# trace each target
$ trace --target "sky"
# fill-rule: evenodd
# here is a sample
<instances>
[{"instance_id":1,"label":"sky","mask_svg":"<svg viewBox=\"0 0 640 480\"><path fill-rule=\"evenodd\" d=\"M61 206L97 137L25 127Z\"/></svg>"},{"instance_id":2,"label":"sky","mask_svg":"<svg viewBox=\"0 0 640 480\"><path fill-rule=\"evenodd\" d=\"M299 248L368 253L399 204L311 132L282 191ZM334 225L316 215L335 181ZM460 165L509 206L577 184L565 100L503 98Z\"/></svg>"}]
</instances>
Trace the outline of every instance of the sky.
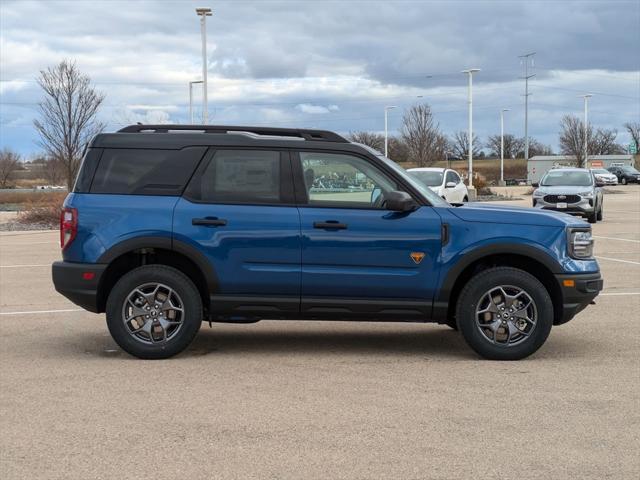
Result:
<instances>
[{"instance_id":1,"label":"sky","mask_svg":"<svg viewBox=\"0 0 640 480\"><path fill-rule=\"evenodd\" d=\"M530 74L529 135L557 150L560 117L566 114L584 115L582 94L590 92L589 119L595 127L618 129L618 143L630 142L622 124L640 120L640 1L377 1L228 1L214 0L182 1L88 0L64 1L0 0L0 147L9 147L28 157L40 152L33 123L42 94L36 81L40 71L65 59L73 60L107 98L98 115L110 132L132 123L189 123L188 83L202 78L200 23L194 8L211 7L214 15L208 19L209 124L248 125L329 129L343 134L361 130L384 132L384 106L398 106L389 112L389 131L395 135L401 126L403 109L415 103L429 103L444 134L468 128L468 77L460 71L469 68L481 68L473 78L474 131L483 139L500 131L500 110L505 107L505 133L524 136L524 62L519 55L536 52L527 66ZM201 86L194 85L194 110L197 120L201 113Z\"/></svg>"}]
</instances>

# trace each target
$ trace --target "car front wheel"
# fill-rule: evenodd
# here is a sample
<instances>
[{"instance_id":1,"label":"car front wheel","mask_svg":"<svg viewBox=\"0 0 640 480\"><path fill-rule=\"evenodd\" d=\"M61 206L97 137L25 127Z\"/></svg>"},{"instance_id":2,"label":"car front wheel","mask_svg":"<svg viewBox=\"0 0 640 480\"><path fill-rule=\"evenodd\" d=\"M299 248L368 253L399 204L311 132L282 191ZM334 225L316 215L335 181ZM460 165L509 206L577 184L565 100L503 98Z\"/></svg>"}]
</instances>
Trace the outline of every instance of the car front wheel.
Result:
<instances>
[{"instance_id":1,"label":"car front wheel","mask_svg":"<svg viewBox=\"0 0 640 480\"><path fill-rule=\"evenodd\" d=\"M109 294L106 311L107 325L112 337L121 348L133 356L145 359L157 359L168 358L181 352L190 344L201 326L203 314L202 300L197 289L191 280L179 270L163 265L146 265L132 270L121 277Z\"/></svg>"},{"instance_id":2,"label":"car front wheel","mask_svg":"<svg viewBox=\"0 0 640 480\"><path fill-rule=\"evenodd\" d=\"M542 283L535 277L525 271L509 267L496 267L482 272L471 279L463 289L457 302L456 317L458 327L469 346L484 358L495 360L516 360L524 358L536 352L546 340L552 327L554 310L550 295Z\"/></svg>"}]
</instances>

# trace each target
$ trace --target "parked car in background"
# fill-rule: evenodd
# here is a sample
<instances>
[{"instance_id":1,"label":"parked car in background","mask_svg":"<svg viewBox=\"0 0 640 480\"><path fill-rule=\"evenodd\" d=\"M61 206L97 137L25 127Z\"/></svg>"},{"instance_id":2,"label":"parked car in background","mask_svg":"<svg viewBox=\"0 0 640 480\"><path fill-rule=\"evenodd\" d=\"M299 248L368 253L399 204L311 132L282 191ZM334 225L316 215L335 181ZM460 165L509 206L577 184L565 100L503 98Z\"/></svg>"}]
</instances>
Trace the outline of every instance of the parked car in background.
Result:
<instances>
[{"instance_id":1,"label":"parked car in background","mask_svg":"<svg viewBox=\"0 0 640 480\"><path fill-rule=\"evenodd\" d=\"M616 176L619 182L624 185L628 183L640 183L640 171L630 166L617 166L608 168L608 171Z\"/></svg>"},{"instance_id":2,"label":"parked car in background","mask_svg":"<svg viewBox=\"0 0 640 480\"><path fill-rule=\"evenodd\" d=\"M574 215L586 217L591 224L603 219L603 195L601 187L605 184L596 178L590 170L577 168L560 168L550 170L542 179L540 184L533 184L536 189L533 193L533 207L546 210L555 210Z\"/></svg>"},{"instance_id":3,"label":"parked car in background","mask_svg":"<svg viewBox=\"0 0 640 480\"><path fill-rule=\"evenodd\" d=\"M600 181L605 185L618 185L618 179L616 175L603 168L596 168L594 169L590 169L596 179Z\"/></svg>"},{"instance_id":4,"label":"parked car in background","mask_svg":"<svg viewBox=\"0 0 640 480\"><path fill-rule=\"evenodd\" d=\"M445 200L452 204L468 202L468 193L466 185L463 183L459 174L453 170L442 168L414 168L406 170L410 175L428 187Z\"/></svg>"}]
</instances>

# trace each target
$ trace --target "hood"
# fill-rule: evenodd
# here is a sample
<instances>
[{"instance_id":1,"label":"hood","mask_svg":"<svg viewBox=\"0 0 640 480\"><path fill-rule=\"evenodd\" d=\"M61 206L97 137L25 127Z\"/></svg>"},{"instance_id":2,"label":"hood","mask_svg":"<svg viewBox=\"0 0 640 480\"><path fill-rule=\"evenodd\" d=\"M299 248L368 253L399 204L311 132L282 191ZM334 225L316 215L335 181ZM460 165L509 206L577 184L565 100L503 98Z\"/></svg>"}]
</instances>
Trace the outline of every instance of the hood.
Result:
<instances>
[{"instance_id":1,"label":"hood","mask_svg":"<svg viewBox=\"0 0 640 480\"><path fill-rule=\"evenodd\" d=\"M589 225L584 222L564 213L547 211L525 207L498 205L493 205L489 203L472 202L459 207L451 207L450 212L462 220L469 222L494 223L521 225L553 226L558 227L576 226L581 227Z\"/></svg>"},{"instance_id":2,"label":"hood","mask_svg":"<svg viewBox=\"0 0 640 480\"><path fill-rule=\"evenodd\" d=\"M610 178L617 178L614 174L610 173L604 174L606 173L597 173L593 175L597 177Z\"/></svg>"},{"instance_id":3,"label":"hood","mask_svg":"<svg viewBox=\"0 0 640 480\"><path fill-rule=\"evenodd\" d=\"M577 194L582 192L591 191L593 190L593 186L541 186L536 189L536 191L546 194Z\"/></svg>"}]
</instances>

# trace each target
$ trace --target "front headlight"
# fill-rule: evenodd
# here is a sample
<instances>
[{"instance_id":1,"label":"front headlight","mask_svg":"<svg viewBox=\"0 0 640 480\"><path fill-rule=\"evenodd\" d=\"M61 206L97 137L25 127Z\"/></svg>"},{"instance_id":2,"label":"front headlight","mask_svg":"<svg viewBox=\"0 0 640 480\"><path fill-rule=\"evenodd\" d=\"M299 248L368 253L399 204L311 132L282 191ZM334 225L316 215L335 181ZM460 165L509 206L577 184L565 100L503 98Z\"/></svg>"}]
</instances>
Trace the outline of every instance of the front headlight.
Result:
<instances>
[{"instance_id":1,"label":"front headlight","mask_svg":"<svg viewBox=\"0 0 640 480\"><path fill-rule=\"evenodd\" d=\"M578 193L579 196L584 197L590 197L594 194L593 193L592 191L584 191L586 192L582 192Z\"/></svg>"},{"instance_id":2,"label":"front headlight","mask_svg":"<svg viewBox=\"0 0 640 480\"><path fill-rule=\"evenodd\" d=\"M534 197L541 197L545 195L546 194L538 189L534 191L533 194Z\"/></svg>"},{"instance_id":3,"label":"front headlight","mask_svg":"<svg viewBox=\"0 0 640 480\"><path fill-rule=\"evenodd\" d=\"M585 259L592 258L593 254L593 247L594 241L592 235L591 229L579 228L570 228L568 232L568 252L571 257L577 259Z\"/></svg>"}]
</instances>

